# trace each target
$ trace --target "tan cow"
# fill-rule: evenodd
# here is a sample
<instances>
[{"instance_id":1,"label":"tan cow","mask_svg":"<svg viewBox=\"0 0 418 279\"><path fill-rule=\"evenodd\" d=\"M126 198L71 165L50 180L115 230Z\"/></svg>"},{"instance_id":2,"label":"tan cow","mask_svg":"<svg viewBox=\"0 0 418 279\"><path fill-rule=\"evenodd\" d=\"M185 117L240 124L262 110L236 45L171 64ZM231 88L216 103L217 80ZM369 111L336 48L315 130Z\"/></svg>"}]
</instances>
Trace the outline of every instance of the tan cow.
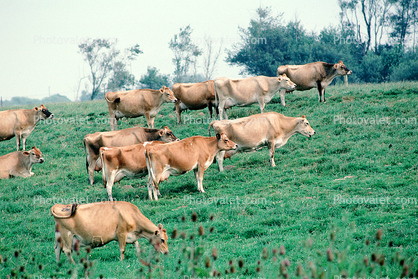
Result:
<instances>
[{"instance_id":1,"label":"tan cow","mask_svg":"<svg viewBox=\"0 0 418 279\"><path fill-rule=\"evenodd\" d=\"M55 116L43 105L39 107L35 107L34 109L18 109L2 111L0 113L0 141L8 140L16 136L17 151L19 151L22 142L24 151L26 148L26 139L34 129L39 120L51 119Z\"/></svg>"},{"instance_id":2,"label":"tan cow","mask_svg":"<svg viewBox=\"0 0 418 279\"><path fill-rule=\"evenodd\" d=\"M180 175L188 172L194 170L195 177L197 182L198 191L205 192L202 183L204 171L212 164L215 156L219 151L226 150L236 149L237 145L224 134L217 134L216 137L211 137L193 136L177 142L162 145L152 146L146 146L146 153L145 153L149 176L148 183L149 198L158 200L159 183L167 179L171 175Z\"/></svg>"},{"instance_id":3,"label":"tan cow","mask_svg":"<svg viewBox=\"0 0 418 279\"><path fill-rule=\"evenodd\" d=\"M243 106L252 104L258 102L262 114L266 103L270 102L274 95L281 89L292 90L297 86L285 75L277 77L272 77L260 76L234 80L225 77L215 79L215 90L218 98L219 104L220 119L223 120L223 112L227 120L228 118L225 109L225 102L229 99L236 105Z\"/></svg>"},{"instance_id":4,"label":"tan cow","mask_svg":"<svg viewBox=\"0 0 418 279\"><path fill-rule=\"evenodd\" d=\"M139 258L140 253L138 238L144 238L149 240L157 251L167 254L168 250L167 241L168 239L166 231L161 224L157 226L141 213L138 207L128 202L117 201L115 202L102 202L86 204L67 204L69 205L56 204L50 209L55 221L55 252L57 264L60 260L60 256L62 249L67 256L70 262L74 263L72 256L73 238L75 237L80 241L81 245L93 248L102 246L114 240L119 241L120 259L124 260L124 255L126 243L134 244Z\"/></svg>"},{"instance_id":5,"label":"tan cow","mask_svg":"<svg viewBox=\"0 0 418 279\"><path fill-rule=\"evenodd\" d=\"M293 65L279 66L277 70L278 75L286 74L296 85L296 90L301 91L308 90L312 88L318 88L319 102L325 102L325 88L332 82L335 77L340 76L349 75L353 72L345 66L341 60L338 64L331 64L323 62L315 62L303 65ZM280 90L281 104L285 107L285 94L286 90Z\"/></svg>"},{"instance_id":6,"label":"tan cow","mask_svg":"<svg viewBox=\"0 0 418 279\"><path fill-rule=\"evenodd\" d=\"M109 200L113 202L112 191L113 184L121 180L125 177L142 177L148 174L145 156L145 146L152 146L166 143L159 141L152 141L134 145L119 147L100 147L100 153L102 165L103 182L104 186L107 190Z\"/></svg>"},{"instance_id":7,"label":"tan cow","mask_svg":"<svg viewBox=\"0 0 418 279\"><path fill-rule=\"evenodd\" d=\"M108 105L111 129L113 131L117 130L117 120L124 117L133 118L141 116L145 116L149 128L154 128L154 120L164 102L171 102L175 103L177 100L174 96L172 91L167 87L163 86L160 90L140 89L122 92L108 92L105 96Z\"/></svg>"},{"instance_id":8,"label":"tan cow","mask_svg":"<svg viewBox=\"0 0 418 279\"><path fill-rule=\"evenodd\" d=\"M99 151L100 147L119 147L142 143L148 141L157 141L170 142L179 140L167 126L162 129L152 129L140 127L127 128L119 131L103 132L98 132L86 135L83 140L86 157L86 166L89 177L90 184L94 185L94 172L102 170L102 165Z\"/></svg>"},{"instance_id":9,"label":"tan cow","mask_svg":"<svg viewBox=\"0 0 418 279\"><path fill-rule=\"evenodd\" d=\"M237 151L254 151L265 145L268 145L270 157L270 163L273 168L275 165L274 158L275 150L285 145L291 136L298 133L311 138L315 133L304 115L301 117L287 117L281 114L274 112L267 112L269 113L258 114L247 117L232 120L214 121L209 124L209 133L212 126L216 133L223 133L226 135L238 145ZM232 156L234 152L227 151L227 154L220 152L217 156L219 171L223 171L223 158Z\"/></svg>"},{"instance_id":10,"label":"tan cow","mask_svg":"<svg viewBox=\"0 0 418 279\"><path fill-rule=\"evenodd\" d=\"M6 179L17 176L26 178L35 174L31 171L34 164L37 163L43 163L44 159L40 150L36 147L32 147L32 149L28 151L17 151L4 155L0 157L0 179Z\"/></svg>"},{"instance_id":11,"label":"tan cow","mask_svg":"<svg viewBox=\"0 0 418 279\"><path fill-rule=\"evenodd\" d=\"M199 110L208 107L210 115L210 118L212 118L212 108L215 98L214 81L212 80L202 82L198 83L176 83L171 87L175 97L179 100L175 104L176 108L177 122L179 125L181 122L181 112L188 109L193 110ZM215 107L216 112L218 107Z\"/></svg>"}]
</instances>

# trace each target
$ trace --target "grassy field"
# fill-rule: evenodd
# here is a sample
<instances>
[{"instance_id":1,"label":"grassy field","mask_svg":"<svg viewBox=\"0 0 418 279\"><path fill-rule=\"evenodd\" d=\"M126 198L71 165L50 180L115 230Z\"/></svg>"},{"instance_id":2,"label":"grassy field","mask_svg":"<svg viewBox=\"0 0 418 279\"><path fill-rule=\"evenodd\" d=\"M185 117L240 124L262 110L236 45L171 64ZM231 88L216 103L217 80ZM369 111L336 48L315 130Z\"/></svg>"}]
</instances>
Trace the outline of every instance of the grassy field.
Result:
<instances>
[{"instance_id":1,"label":"grassy field","mask_svg":"<svg viewBox=\"0 0 418 279\"><path fill-rule=\"evenodd\" d=\"M98 131L109 131L107 106L104 101L46 105L55 115L54 121L41 121L27 140L27 147L36 146L44 153L45 163L33 166L35 176L26 179L18 178L0 181L0 278L11 276L38 278L75 278L87 275L91 278L136 278L140 277L177 278L200 278L211 275L215 269L224 277L275 278L279 275L288 278L338 278L333 275L389 277L418 276L418 190L418 83L391 83L374 85L331 86L327 90L327 104L318 103L316 91L298 92L287 95L287 107L282 107L278 96L266 105L266 111L275 111L288 116L306 116L317 133L311 139L295 134L282 149L276 150L276 168L269 167L267 148L257 152L239 154L224 163L226 170L220 174L215 163L205 173L203 183L206 193L198 193L193 173L170 178L159 186L163 198L156 202L147 200L146 179L124 179L113 187L113 198L132 202L155 224L162 223L171 237L168 242L170 253L165 256L155 254L146 240L140 241L143 263L138 262L133 245L127 245L124 262L120 262L117 241L93 250L87 256L85 250L74 256L78 264L70 265L62 253L60 265L55 264L54 245L54 222L48 211L54 203L91 202L106 200L107 194L101 183L101 172L95 175L95 185L89 186L82 141L84 135ZM155 120L156 127L168 126L179 139L195 135L208 135L208 110L183 113L184 125L177 125L172 103L166 104ZM234 108L228 111L230 119L259 113L258 105L243 108ZM15 139L1 142L0 156L16 150ZM144 117L121 121L119 129L137 125L146 126ZM191 216L194 211L197 215L197 221L192 223ZM198 233L199 225L204 229L204 236Z\"/></svg>"}]
</instances>

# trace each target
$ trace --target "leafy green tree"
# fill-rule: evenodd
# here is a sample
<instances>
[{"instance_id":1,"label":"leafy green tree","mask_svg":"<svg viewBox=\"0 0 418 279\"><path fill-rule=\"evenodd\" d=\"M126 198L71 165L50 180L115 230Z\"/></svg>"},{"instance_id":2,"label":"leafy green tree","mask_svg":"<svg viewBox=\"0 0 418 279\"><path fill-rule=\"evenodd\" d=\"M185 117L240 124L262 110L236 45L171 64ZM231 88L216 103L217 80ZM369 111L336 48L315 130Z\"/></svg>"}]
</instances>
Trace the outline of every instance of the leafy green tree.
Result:
<instances>
[{"instance_id":1,"label":"leafy green tree","mask_svg":"<svg viewBox=\"0 0 418 279\"><path fill-rule=\"evenodd\" d=\"M188 77L191 66L193 69L193 74L195 81L197 78L197 58L203 53L196 45L192 43L191 36L193 30L191 29L190 24L184 28L180 28L180 32L171 39L169 43L169 48L173 51L174 55L172 61L175 66L173 82L185 82L190 81Z\"/></svg>"},{"instance_id":2,"label":"leafy green tree","mask_svg":"<svg viewBox=\"0 0 418 279\"><path fill-rule=\"evenodd\" d=\"M408 35L412 33L412 28L417 27L418 21L418 0L390 0L394 7L394 12L390 14L390 18L389 20L392 27L392 31L390 35L395 41L401 45L404 45Z\"/></svg>"},{"instance_id":3,"label":"leafy green tree","mask_svg":"<svg viewBox=\"0 0 418 279\"><path fill-rule=\"evenodd\" d=\"M122 61L118 61L114 63L112 76L109 78L107 86L107 91L113 91L126 90L132 88L135 83L135 78L126 68L126 64Z\"/></svg>"},{"instance_id":4,"label":"leafy green tree","mask_svg":"<svg viewBox=\"0 0 418 279\"><path fill-rule=\"evenodd\" d=\"M160 74L158 69L155 67L148 67L147 69L147 73L140 78L139 82L144 85L145 88L148 88L156 90L160 89L163 86L169 86L169 77L168 75Z\"/></svg>"},{"instance_id":5,"label":"leafy green tree","mask_svg":"<svg viewBox=\"0 0 418 279\"><path fill-rule=\"evenodd\" d=\"M100 88L104 82L115 69L112 81L112 87L119 86L121 84L117 84L116 79L122 75L125 77L122 83L131 78L130 75L126 76L124 66L121 64L126 63L126 60L133 60L142 52L138 44L126 50L125 51L125 57L121 60L120 56L120 51L116 49L117 40L113 41L104 39L88 39L79 45L79 51L83 56L84 60L89 64L90 70L90 75L89 79L92 87L90 96L91 100L95 99L100 92Z\"/></svg>"}]
</instances>

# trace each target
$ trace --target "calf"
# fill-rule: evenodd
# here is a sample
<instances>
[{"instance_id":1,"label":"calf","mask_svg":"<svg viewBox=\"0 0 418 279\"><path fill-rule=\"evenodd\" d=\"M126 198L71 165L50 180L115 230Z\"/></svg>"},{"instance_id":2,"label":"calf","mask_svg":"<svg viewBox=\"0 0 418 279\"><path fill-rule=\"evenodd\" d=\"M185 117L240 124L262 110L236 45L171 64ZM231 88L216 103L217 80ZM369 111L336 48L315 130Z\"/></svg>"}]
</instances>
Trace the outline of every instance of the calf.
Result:
<instances>
[{"instance_id":1,"label":"calf","mask_svg":"<svg viewBox=\"0 0 418 279\"><path fill-rule=\"evenodd\" d=\"M179 140L167 126L162 129L152 129L140 127L127 128L119 131L103 132L97 132L93 134L89 134L85 136L83 141L86 157L86 166L89 177L90 184L94 185L94 171L99 171L102 169L102 165L99 151L100 147L118 147L131 145L141 143L148 141L159 141L170 142Z\"/></svg>"},{"instance_id":2,"label":"calf","mask_svg":"<svg viewBox=\"0 0 418 279\"><path fill-rule=\"evenodd\" d=\"M226 135L238 145L238 149L234 152L220 152L217 156L219 171L223 171L223 162L224 158L230 158L235 152L240 151L254 151L263 146L268 145L270 157L270 163L272 167L276 166L274 159L275 149L281 147L286 144L289 138L293 135L298 133L310 137L316 133L312 128L304 115L301 117L287 117L281 114L274 112L269 112L232 120L214 121L209 124L209 135L212 126L216 133L223 133Z\"/></svg>"},{"instance_id":3,"label":"calf","mask_svg":"<svg viewBox=\"0 0 418 279\"><path fill-rule=\"evenodd\" d=\"M139 144L122 147L100 147L100 153L103 171L102 170L103 178L103 182L104 186L107 190L109 200L113 202L112 193L112 188L114 183L118 182L127 176L130 177L142 177L148 174L145 156L145 146L152 146L160 144L164 144L164 142L158 141L152 141Z\"/></svg>"},{"instance_id":4,"label":"calf","mask_svg":"<svg viewBox=\"0 0 418 279\"><path fill-rule=\"evenodd\" d=\"M57 264L60 260L60 256L62 249L67 256L70 262L74 263L72 256L73 237L77 238L83 246L87 246L91 248L99 247L115 240L119 242L120 260L124 260L124 255L126 243L134 244L138 258L140 255L139 238L147 238L157 251L168 254L167 238L168 239L166 231L161 224L155 225L139 211L138 207L128 202L118 201L116 202L102 202L86 204L67 204L69 205L56 204L50 209L55 221L55 252Z\"/></svg>"},{"instance_id":5,"label":"calf","mask_svg":"<svg viewBox=\"0 0 418 279\"><path fill-rule=\"evenodd\" d=\"M149 174L148 184L149 198L158 200L159 183L165 180L171 175L180 175L188 172L194 170L195 177L197 182L198 191L205 192L202 183L204 171L211 165L216 154L222 150L227 150L236 149L237 145L224 134L217 134L216 137L208 137L196 136L184 139L178 142L154 146L146 146L146 151L145 155Z\"/></svg>"},{"instance_id":6,"label":"calf","mask_svg":"<svg viewBox=\"0 0 418 279\"><path fill-rule=\"evenodd\" d=\"M40 150L36 147L32 147L32 149L28 151L17 151L4 155L0 157L0 179L6 179L17 176L26 178L35 174L31 171L34 164L37 163L43 163L44 159Z\"/></svg>"},{"instance_id":7,"label":"calf","mask_svg":"<svg viewBox=\"0 0 418 279\"><path fill-rule=\"evenodd\" d=\"M277 70L278 75L286 74L296 85L296 90L301 91L308 90L312 88L318 88L319 102L325 102L325 88L332 82L335 77L340 76L349 75L353 72L345 66L341 60L339 63L333 64L322 62L316 62L310 63L303 65L291 65L279 66ZM285 107L285 94L286 90L280 90L281 104Z\"/></svg>"},{"instance_id":8,"label":"calf","mask_svg":"<svg viewBox=\"0 0 418 279\"><path fill-rule=\"evenodd\" d=\"M43 105L41 105L40 108L36 107L33 109L18 109L2 111L0 113L0 141L8 140L16 136L17 150L19 152L20 148L22 142L24 151L26 148L26 140L27 138L35 128L36 124L41 120L47 119L51 119L55 116Z\"/></svg>"},{"instance_id":9,"label":"calf","mask_svg":"<svg viewBox=\"0 0 418 279\"><path fill-rule=\"evenodd\" d=\"M163 86L160 90L140 89L122 92L108 92L105 96L108 105L111 129L113 131L117 130L117 120L123 117L133 118L141 116L145 116L149 128L154 128L154 120L164 102L171 102L175 103L177 100L174 96L172 91L167 87Z\"/></svg>"}]
</instances>

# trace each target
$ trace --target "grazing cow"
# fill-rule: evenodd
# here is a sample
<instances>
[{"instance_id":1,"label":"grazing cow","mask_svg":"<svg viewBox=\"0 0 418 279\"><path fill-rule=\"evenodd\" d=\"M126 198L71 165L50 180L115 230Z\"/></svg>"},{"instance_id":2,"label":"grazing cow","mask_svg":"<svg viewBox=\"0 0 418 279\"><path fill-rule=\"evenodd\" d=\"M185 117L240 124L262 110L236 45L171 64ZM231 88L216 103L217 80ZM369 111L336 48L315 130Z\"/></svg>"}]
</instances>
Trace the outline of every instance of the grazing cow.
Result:
<instances>
[{"instance_id":1,"label":"grazing cow","mask_svg":"<svg viewBox=\"0 0 418 279\"><path fill-rule=\"evenodd\" d=\"M117 120L124 117L133 118L141 116L145 116L149 128L154 128L154 120L164 102L176 102L177 100L174 96L172 91L167 87L163 86L160 90L142 89L120 92L108 92L105 96L108 105L111 129L113 131L117 130Z\"/></svg>"},{"instance_id":2,"label":"grazing cow","mask_svg":"<svg viewBox=\"0 0 418 279\"><path fill-rule=\"evenodd\" d=\"M0 157L0 179L6 179L17 176L27 178L35 174L31 171L34 164L37 163L43 163L44 159L40 150L36 147L32 147L32 149L28 151L17 151L4 155Z\"/></svg>"},{"instance_id":3,"label":"grazing cow","mask_svg":"<svg viewBox=\"0 0 418 279\"><path fill-rule=\"evenodd\" d=\"M100 171L102 167L99 151L100 147L118 147L142 143L148 141L160 141L169 142L179 140L166 125L163 129L152 129L140 127L127 128L119 131L103 132L97 132L93 134L89 134L85 136L83 141L86 157L86 166L89 177L90 184L93 185L94 181L94 171Z\"/></svg>"},{"instance_id":4,"label":"grazing cow","mask_svg":"<svg viewBox=\"0 0 418 279\"><path fill-rule=\"evenodd\" d=\"M134 244L137 252L137 256L140 256L139 238L147 238L157 251L168 254L167 238L168 239L166 231L160 223L157 227L148 218L144 216L136 206L128 202L118 201L115 202L102 202L79 205L75 203L66 205L56 204L50 209L55 221L55 252L57 264L60 260L60 256L62 249L71 263L75 263L72 257L73 236L77 238L83 246L87 246L91 248L99 247L115 240L119 242L120 260L124 260L124 255L126 243Z\"/></svg>"},{"instance_id":5,"label":"grazing cow","mask_svg":"<svg viewBox=\"0 0 418 279\"><path fill-rule=\"evenodd\" d=\"M268 145L270 157L270 163L273 168L275 166L274 157L275 149L279 148L286 144L289 138L293 135L298 133L310 137L315 134L315 132L304 115L301 117L287 117L281 114L274 112L267 112L269 113L258 114L247 117L232 120L214 121L209 124L209 135L211 126L216 133L223 133L226 135L238 145L237 151L254 151L265 145ZM226 152L220 152L217 156L219 171L223 171L223 158L230 158L235 152L228 151Z\"/></svg>"},{"instance_id":6,"label":"grazing cow","mask_svg":"<svg viewBox=\"0 0 418 279\"><path fill-rule=\"evenodd\" d=\"M55 116L43 105L38 108L37 106L33 109L18 109L2 111L0 113L0 141L8 140L16 136L17 150L18 152L20 149L21 141L23 144L23 150L27 149L26 148L26 139L35 128L36 124L42 119L51 119Z\"/></svg>"},{"instance_id":7,"label":"grazing cow","mask_svg":"<svg viewBox=\"0 0 418 279\"><path fill-rule=\"evenodd\" d=\"M258 102L260 107L261 112L262 114L266 103L270 102L274 95L281 89L292 90L297 86L285 75L277 77L272 77L260 76L234 80L227 78L217 78L215 81L215 90L219 100L219 105L220 119L223 120L223 113L225 114L225 118L228 119L225 109L225 103L229 98L236 105L243 106L252 104Z\"/></svg>"},{"instance_id":8,"label":"grazing cow","mask_svg":"<svg viewBox=\"0 0 418 279\"><path fill-rule=\"evenodd\" d=\"M212 118L212 108L215 98L214 81L212 80L202 82L198 83L176 83L172 86L172 90L174 94L178 101L175 103L177 119L177 123L180 124L181 122L181 112L188 109L193 110L199 110L208 107L210 115L210 118ZM215 105L215 109L217 112L217 108Z\"/></svg>"},{"instance_id":9,"label":"grazing cow","mask_svg":"<svg viewBox=\"0 0 418 279\"><path fill-rule=\"evenodd\" d=\"M286 74L296 85L296 90L301 91L308 90L312 88L318 88L319 102L325 102L325 88L332 82L335 77L340 76L349 75L353 72L345 66L341 60L338 64L331 64L323 62L315 62L303 65L293 65L279 66L277 70L278 75ZM280 91L281 103L285 107L285 91L284 89Z\"/></svg>"},{"instance_id":10,"label":"grazing cow","mask_svg":"<svg viewBox=\"0 0 418 279\"><path fill-rule=\"evenodd\" d=\"M178 142L154 146L146 146L146 151L145 155L146 159L149 176L148 183L149 198L158 200L159 183L165 180L171 175L180 175L193 170L197 181L198 191L205 192L202 183L204 171L211 165L216 154L222 150L227 150L236 149L237 145L224 134L217 134L216 137L208 137L196 136L184 139Z\"/></svg>"},{"instance_id":11,"label":"grazing cow","mask_svg":"<svg viewBox=\"0 0 418 279\"><path fill-rule=\"evenodd\" d=\"M113 202L112 193L112 188L115 183L121 181L125 176L132 177L142 177L148 174L145 156L145 146L152 146L160 144L164 144L164 142L158 141L152 141L134 145L119 147L100 147L100 153L102 165L103 182L104 186L107 190L109 200Z\"/></svg>"}]
</instances>

